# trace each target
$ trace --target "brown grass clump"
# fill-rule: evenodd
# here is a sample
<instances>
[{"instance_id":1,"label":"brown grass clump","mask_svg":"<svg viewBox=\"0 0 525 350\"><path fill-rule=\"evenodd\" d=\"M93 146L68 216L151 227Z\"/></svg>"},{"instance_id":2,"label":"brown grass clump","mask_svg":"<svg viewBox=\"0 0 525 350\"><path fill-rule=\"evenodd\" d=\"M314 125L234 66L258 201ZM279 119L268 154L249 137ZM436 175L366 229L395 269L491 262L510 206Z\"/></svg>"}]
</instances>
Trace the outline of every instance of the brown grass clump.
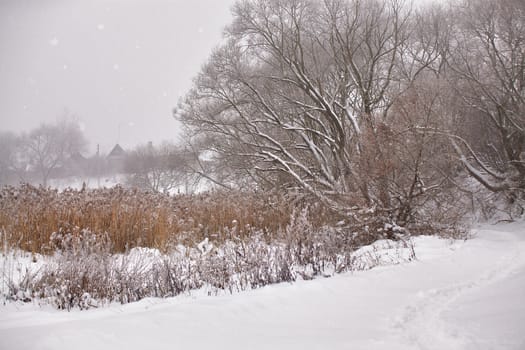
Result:
<instances>
[{"instance_id":1,"label":"brown grass clump","mask_svg":"<svg viewBox=\"0 0 525 350\"><path fill-rule=\"evenodd\" d=\"M342 219L320 205L294 195L245 192L214 192L196 195L173 196L118 187L109 189L60 191L24 185L20 187L7 187L0 191L0 236L4 250L9 246L49 255L44 258L32 253L33 259L42 259L43 265L35 271L27 269L19 275L8 272L4 277L7 290L0 294L6 300L47 302L60 309L97 307L115 301L126 303L149 297L167 297L202 288L211 293L242 291L271 284L332 275L341 272L368 268L380 262L379 258L354 255L355 249L387 234L374 211L356 212L353 219ZM402 237L394 250L405 251L408 247ZM407 260L402 253L399 261ZM134 247L156 248L162 250L138 248Z\"/></svg>"},{"instance_id":2,"label":"brown grass clump","mask_svg":"<svg viewBox=\"0 0 525 350\"><path fill-rule=\"evenodd\" d=\"M119 187L107 189L80 190L68 189L61 191L23 185L19 187L4 187L0 192L0 227L8 244L32 252L49 253L51 249L50 240L53 233L78 235L85 230L98 234L107 234L112 242L113 252L122 252L137 246L157 248L165 250L172 244L194 244L206 238L220 243L226 240L236 238L244 238L256 232L269 240L288 225L293 211L301 207L298 201L284 195L237 192L214 192L195 195L181 195L173 196ZM319 228L332 218L327 210L320 207L313 210L310 222Z\"/></svg>"}]
</instances>

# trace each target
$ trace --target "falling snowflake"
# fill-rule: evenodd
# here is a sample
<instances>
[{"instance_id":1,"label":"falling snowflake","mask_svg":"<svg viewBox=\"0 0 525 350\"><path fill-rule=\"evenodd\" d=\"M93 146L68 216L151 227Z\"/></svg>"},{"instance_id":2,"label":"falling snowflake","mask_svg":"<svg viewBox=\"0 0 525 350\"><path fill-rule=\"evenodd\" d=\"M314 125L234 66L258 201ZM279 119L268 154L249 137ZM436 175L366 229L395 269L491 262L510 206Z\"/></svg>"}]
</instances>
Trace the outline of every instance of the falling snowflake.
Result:
<instances>
[{"instance_id":1,"label":"falling snowflake","mask_svg":"<svg viewBox=\"0 0 525 350\"><path fill-rule=\"evenodd\" d=\"M49 43L52 47L53 46L58 46L59 42L58 38L55 37L53 38L49 41Z\"/></svg>"},{"instance_id":2,"label":"falling snowflake","mask_svg":"<svg viewBox=\"0 0 525 350\"><path fill-rule=\"evenodd\" d=\"M114 64L113 67L114 70L119 70L120 68L119 64Z\"/></svg>"},{"instance_id":3,"label":"falling snowflake","mask_svg":"<svg viewBox=\"0 0 525 350\"><path fill-rule=\"evenodd\" d=\"M198 33L203 33L204 31L205 30L201 27L198 28Z\"/></svg>"},{"instance_id":4,"label":"falling snowflake","mask_svg":"<svg viewBox=\"0 0 525 350\"><path fill-rule=\"evenodd\" d=\"M97 29L101 31L105 29L105 28L104 24L98 24L97 27Z\"/></svg>"}]
</instances>

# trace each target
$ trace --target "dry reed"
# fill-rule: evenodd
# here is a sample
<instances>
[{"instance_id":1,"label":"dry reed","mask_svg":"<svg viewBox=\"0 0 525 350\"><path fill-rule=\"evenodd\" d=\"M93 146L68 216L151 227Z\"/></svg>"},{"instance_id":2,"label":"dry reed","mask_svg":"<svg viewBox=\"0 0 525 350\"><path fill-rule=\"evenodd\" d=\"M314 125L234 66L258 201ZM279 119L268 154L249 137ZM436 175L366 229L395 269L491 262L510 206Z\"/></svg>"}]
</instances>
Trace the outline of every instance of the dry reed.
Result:
<instances>
[{"instance_id":1,"label":"dry reed","mask_svg":"<svg viewBox=\"0 0 525 350\"><path fill-rule=\"evenodd\" d=\"M270 240L289 224L292 212L302 206L299 201L284 195L255 193L251 192L214 192L195 195L179 195L175 196L124 188L119 186L108 189L81 190L69 189L62 191L24 185L18 187L4 187L0 192L0 226L9 244L31 252L50 253L50 236L55 232L77 235L85 229L97 234L109 234L113 247L113 252L122 252L137 246L157 248L163 250L174 244L194 244L206 238L218 242L234 238L244 238L255 232L264 233L264 238ZM311 223L319 228L332 218L328 211L319 206L312 210Z\"/></svg>"}]
</instances>

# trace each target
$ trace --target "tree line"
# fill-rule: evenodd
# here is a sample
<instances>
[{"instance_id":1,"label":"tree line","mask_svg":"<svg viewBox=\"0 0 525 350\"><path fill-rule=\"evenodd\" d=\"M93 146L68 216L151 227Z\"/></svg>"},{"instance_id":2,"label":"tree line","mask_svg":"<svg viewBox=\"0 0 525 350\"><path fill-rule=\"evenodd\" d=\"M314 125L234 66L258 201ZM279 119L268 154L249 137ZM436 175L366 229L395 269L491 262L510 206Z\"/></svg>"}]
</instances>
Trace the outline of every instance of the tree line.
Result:
<instances>
[{"instance_id":1,"label":"tree line","mask_svg":"<svg viewBox=\"0 0 525 350\"><path fill-rule=\"evenodd\" d=\"M525 3L521 0L460 0L416 6L401 0L243 0L233 5L233 22L226 28L223 41L213 52L194 81L193 88L174 108L174 116L185 126L186 142L198 155L207 154L207 176L227 187L245 186L293 191L346 215L367 209L402 225L425 221L429 216L459 203L476 186L505 200L523 214L525 184Z\"/></svg>"},{"instance_id":2,"label":"tree line","mask_svg":"<svg viewBox=\"0 0 525 350\"><path fill-rule=\"evenodd\" d=\"M50 178L66 175L67 171L76 171L66 166L72 164L72 160L86 151L88 143L78 123L72 118L65 117L54 123L43 123L26 133L17 134L10 132L0 132L0 185L18 182L38 182L47 187Z\"/></svg>"},{"instance_id":3,"label":"tree line","mask_svg":"<svg viewBox=\"0 0 525 350\"><path fill-rule=\"evenodd\" d=\"M90 155L88 149L89 143L79 124L74 118L66 116L53 123L43 123L28 132L17 134L10 132L0 132L0 186L22 183L38 184L48 188L51 180L71 178L81 178L86 182L99 180L96 186L101 187L106 183L99 178L119 175L123 185L156 192L192 192L198 185L199 177L193 169L193 157L183 148L167 141L155 146L151 143L136 146L126 151L120 148L121 154L100 154L99 150Z\"/></svg>"}]
</instances>

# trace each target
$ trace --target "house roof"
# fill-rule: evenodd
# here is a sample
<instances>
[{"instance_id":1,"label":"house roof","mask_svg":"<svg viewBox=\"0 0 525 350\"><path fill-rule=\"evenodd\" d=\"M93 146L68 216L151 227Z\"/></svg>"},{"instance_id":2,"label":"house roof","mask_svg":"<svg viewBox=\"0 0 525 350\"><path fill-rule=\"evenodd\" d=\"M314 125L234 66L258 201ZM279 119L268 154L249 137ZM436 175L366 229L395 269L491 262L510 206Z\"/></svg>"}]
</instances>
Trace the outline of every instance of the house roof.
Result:
<instances>
[{"instance_id":1,"label":"house roof","mask_svg":"<svg viewBox=\"0 0 525 350\"><path fill-rule=\"evenodd\" d=\"M82 162L87 160L87 158L83 156L80 152L75 152L70 156L70 160L74 162Z\"/></svg>"},{"instance_id":2,"label":"house roof","mask_svg":"<svg viewBox=\"0 0 525 350\"><path fill-rule=\"evenodd\" d=\"M126 154L126 153L122 147L118 144L116 144L107 157L110 158L120 158L125 156Z\"/></svg>"}]
</instances>

